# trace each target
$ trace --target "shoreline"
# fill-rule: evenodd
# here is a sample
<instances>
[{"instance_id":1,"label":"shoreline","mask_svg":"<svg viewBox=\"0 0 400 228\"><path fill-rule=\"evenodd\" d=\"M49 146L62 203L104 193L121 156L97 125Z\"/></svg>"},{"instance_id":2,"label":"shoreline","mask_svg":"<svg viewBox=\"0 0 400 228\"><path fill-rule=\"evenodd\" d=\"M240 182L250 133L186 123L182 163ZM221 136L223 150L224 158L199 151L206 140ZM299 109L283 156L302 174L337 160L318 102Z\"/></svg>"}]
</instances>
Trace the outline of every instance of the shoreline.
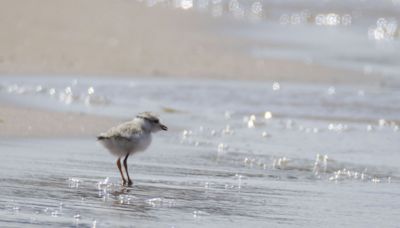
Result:
<instances>
[{"instance_id":1,"label":"shoreline","mask_svg":"<svg viewBox=\"0 0 400 228\"><path fill-rule=\"evenodd\" d=\"M391 81L398 81L392 78L380 75L365 75L365 74L350 70L333 68L321 65L309 66L300 62L294 62L283 60L277 60L279 67L286 65L293 67L294 68L286 70L277 76L266 76L266 77L255 75L239 76L241 75L226 75L222 74L218 75L209 75L175 74L152 74L130 73L117 74L110 72L95 73L91 72L81 73L46 72L36 73L38 72L30 73L26 72L12 73L0 73L0 78L9 78L14 77L25 78L46 77L44 78L58 77L75 79L79 78L92 79L101 78L99 79L134 80L186 80L195 82L200 81L214 80L215 81L226 81L224 80L243 82L280 82L299 84L310 84L308 83L327 85L350 85L373 86L384 86L390 84ZM270 65L276 65L274 60L263 60L263 64ZM297 74L285 74L290 71L297 72ZM322 76L318 72L323 72Z\"/></svg>"},{"instance_id":2,"label":"shoreline","mask_svg":"<svg viewBox=\"0 0 400 228\"><path fill-rule=\"evenodd\" d=\"M6 99L0 99L0 138L40 138L79 137L93 137L115 125L127 120L116 117L74 112L69 111L53 110L37 106L33 106ZM367 124L375 124L377 120L370 118L343 118L340 119L315 115L316 116L307 116L298 115L297 117L304 120L321 121L362 123ZM67 79L76 80L84 80L91 81L90 77L65 77L58 76L53 80L63 80ZM121 77L117 79L110 77L106 77L99 80L108 80L111 82L120 80L129 81L126 77ZM194 83L209 82L211 80L195 78L191 78L189 84ZM236 84L245 87L255 85L256 81L247 80L240 84ZM362 89L364 85L362 84L358 87L351 83L347 83L344 85L337 85L358 89ZM223 80L213 79L215 83L224 83L234 82L236 80ZM283 86L296 85L309 85L309 83L297 83L293 81ZM134 79L149 81L159 79L154 77L150 78L145 78L137 77ZM283 115L278 112L274 114L278 118L288 118L288 116ZM27 80L35 81L35 76L29 76L25 75ZM171 79L163 78L161 80L167 82ZM391 121L398 122L398 119L391 119ZM266 82L265 86L273 86L268 84ZM289 118L297 118L294 115ZM41 76L42 80L47 77ZM368 86L365 88L374 88ZM175 80L180 80L176 77ZM3 89L2 93L6 92ZM324 83L328 86L331 85Z\"/></svg>"}]
</instances>

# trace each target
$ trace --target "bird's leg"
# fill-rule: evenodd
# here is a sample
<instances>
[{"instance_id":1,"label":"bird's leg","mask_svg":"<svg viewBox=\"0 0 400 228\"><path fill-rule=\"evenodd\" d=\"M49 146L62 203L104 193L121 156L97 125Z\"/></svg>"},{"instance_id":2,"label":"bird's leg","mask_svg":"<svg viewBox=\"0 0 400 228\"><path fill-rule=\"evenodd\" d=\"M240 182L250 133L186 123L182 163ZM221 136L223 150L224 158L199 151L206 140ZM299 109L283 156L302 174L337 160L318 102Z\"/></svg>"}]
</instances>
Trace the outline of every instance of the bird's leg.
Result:
<instances>
[{"instance_id":1,"label":"bird's leg","mask_svg":"<svg viewBox=\"0 0 400 228\"><path fill-rule=\"evenodd\" d=\"M124 165L128 180L128 186L131 186L133 183L130 178L129 176L127 164L127 160L129 156L129 152L124 159Z\"/></svg>"},{"instance_id":2,"label":"bird's leg","mask_svg":"<svg viewBox=\"0 0 400 228\"><path fill-rule=\"evenodd\" d=\"M119 170L123 181L123 185L127 184L126 183L126 181L124 177L123 173L121 169L121 165L120 158L118 158L117 162L117 166Z\"/></svg>"}]
</instances>

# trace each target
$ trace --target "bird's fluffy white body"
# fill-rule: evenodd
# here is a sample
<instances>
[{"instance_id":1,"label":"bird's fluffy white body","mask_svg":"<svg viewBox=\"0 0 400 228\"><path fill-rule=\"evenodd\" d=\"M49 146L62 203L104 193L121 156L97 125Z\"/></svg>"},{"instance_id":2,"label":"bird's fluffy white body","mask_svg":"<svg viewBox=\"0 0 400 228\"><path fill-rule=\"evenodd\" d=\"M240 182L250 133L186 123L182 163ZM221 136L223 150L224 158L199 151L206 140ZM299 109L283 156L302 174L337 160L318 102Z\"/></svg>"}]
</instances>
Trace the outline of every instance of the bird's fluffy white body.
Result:
<instances>
[{"instance_id":1,"label":"bird's fluffy white body","mask_svg":"<svg viewBox=\"0 0 400 228\"><path fill-rule=\"evenodd\" d=\"M102 145L106 147L110 152L112 154L118 157L122 157L127 155L146 150L151 143L152 139L151 134L144 134L140 136L133 136L130 140L117 138L113 138L105 139L100 141Z\"/></svg>"},{"instance_id":2,"label":"bird's fluffy white body","mask_svg":"<svg viewBox=\"0 0 400 228\"><path fill-rule=\"evenodd\" d=\"M151 143L152 139L151 133L152 131L150 124L145 120L136 118L131 121L123 123L117 126L112 128L104 133L100 134L99 139L100 143L108 149L110 153L118 157L122 157L127 155L146 150Z\"/></svg>"}]
</instances>

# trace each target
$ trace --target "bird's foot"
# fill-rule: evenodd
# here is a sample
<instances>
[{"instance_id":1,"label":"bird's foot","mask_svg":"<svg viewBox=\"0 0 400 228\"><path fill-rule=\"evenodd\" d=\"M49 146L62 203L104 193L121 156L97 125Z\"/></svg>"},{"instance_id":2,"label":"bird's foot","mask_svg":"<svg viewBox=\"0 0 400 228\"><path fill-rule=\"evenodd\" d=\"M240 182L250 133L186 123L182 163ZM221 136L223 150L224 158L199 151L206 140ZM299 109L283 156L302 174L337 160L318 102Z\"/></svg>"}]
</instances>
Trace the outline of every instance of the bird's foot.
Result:
<instances>
[{"instance_id":1,"label":"bird's foot","mask_svg":"<svg viewBox=\"0 0 400 228\"><path fill-rule=\"evenodd\" d=\"M130 180L127 181L123 180L122 186L128 186L129 187L133 185L133 182Z\"/></svg>"}]
</instances>

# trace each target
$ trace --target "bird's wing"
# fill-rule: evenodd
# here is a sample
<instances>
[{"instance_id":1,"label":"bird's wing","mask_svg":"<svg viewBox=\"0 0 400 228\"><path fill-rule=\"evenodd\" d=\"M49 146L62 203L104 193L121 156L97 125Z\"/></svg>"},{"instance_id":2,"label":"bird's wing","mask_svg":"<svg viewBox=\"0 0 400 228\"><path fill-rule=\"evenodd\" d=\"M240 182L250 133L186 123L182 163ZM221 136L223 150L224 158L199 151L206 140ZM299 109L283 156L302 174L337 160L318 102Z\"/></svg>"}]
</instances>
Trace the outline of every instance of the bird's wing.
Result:
<instances>
[{"instance_id":1,"label":"bird's wing","mask_svg":"<svg viewBox=\"0 0 400 228\"><path fill-rule=\"evenodd\" d=\"M132 122L127 122L112 128L98 137L99 139L110 138L116 138L130 140L134 140L140 137L143 132L141 128L136 124Z\"/></svg>"}]
</instances>

